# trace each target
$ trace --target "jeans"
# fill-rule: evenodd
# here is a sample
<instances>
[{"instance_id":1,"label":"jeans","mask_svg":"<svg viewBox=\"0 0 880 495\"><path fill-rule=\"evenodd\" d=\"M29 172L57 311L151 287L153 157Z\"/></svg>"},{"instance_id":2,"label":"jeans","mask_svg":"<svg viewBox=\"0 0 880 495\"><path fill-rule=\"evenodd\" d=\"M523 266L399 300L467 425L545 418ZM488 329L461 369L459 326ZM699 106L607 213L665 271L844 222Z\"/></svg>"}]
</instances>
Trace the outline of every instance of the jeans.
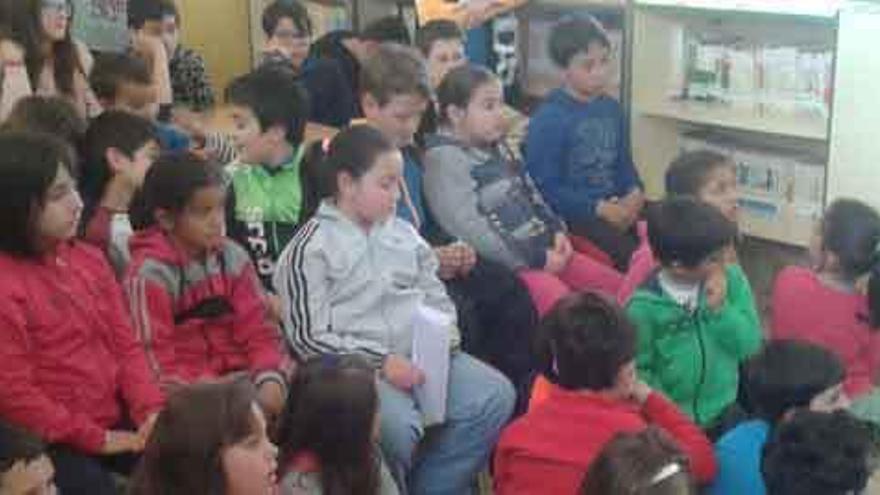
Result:
<instances>
[{"instance_id":1,"label":"jeans","mask_svg":"<svg viewBox=\"0 0 880 495\"><path fill-rule=\"evenodd\" d=\"M117 491L112 472L123 475L129 475L138 461L138 457L134 455L124 454L113 456L93 456L76 451L69 447L61 445L53 445L48 449L48 453L53 463L55 470L55 483L58 488L60 495L76 495L80 494L97 495L116 495Z\"/></svg>"},{"instance_id":2,"label":"jeans","mask_svg":"<svg viewBox=\"0 0 880 495\"><path fill-rule=\"evenodd\" d=\"M463 352L456 352L451 356L447 402L446 423L431 428L429 438L421 445L425 432L421 416L411 393L400 390L383 380L378 381L381 432L380 439L384 457L400 489L401 494L430 495L434 494L463 495L470 493L477 475L485 466L503 428L511 415L514 405L515 393L511 384L501 373Z\"/></svg>"}]
</instances>

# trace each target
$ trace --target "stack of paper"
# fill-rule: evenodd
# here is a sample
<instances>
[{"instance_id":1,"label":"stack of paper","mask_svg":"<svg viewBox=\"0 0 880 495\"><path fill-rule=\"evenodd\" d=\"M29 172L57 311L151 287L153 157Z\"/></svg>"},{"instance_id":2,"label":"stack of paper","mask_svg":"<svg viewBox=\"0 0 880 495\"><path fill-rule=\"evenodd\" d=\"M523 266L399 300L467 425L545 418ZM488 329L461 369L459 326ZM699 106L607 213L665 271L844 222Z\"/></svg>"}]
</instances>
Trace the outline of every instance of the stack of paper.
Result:
<instances>
[{"instance_id":1,"label":"stack of paper","mask_svg":"<svg viewBox=\"0 0 880 495\"><path fill-rule=\"evenodd\" d=\"M451 335L450 328L453 324L452 320L445 314L426 306L420 306L413 316L412 324L413 332L412 361L415 366L424 372L426 381L415 389L415 399L423 417L424 424L428 426L445 422L449 374Z\"/></svg>"}]
</instances>

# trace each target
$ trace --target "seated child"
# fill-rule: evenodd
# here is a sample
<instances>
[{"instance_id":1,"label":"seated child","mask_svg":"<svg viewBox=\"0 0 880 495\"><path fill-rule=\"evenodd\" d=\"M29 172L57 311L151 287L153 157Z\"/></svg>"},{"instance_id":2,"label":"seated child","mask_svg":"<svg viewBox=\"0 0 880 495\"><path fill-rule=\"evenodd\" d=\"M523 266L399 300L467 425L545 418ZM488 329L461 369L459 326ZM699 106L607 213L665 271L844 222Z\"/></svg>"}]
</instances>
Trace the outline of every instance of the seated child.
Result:
<instances>
[{"instance_id":1,"label":"seated child","mask_svg":"<svg viewBox=\"0 0 880 495\"><path fill-rule=\"evenodd\" d=\"M139 451L151 428L151 419L164 400L150 373L142 348L135 340L116 280L102 253L74 239L82 206L71 173L73 166L70 150L65 144L51 136L4 132L0 137L0 209L4 212L0 234L0 420L29 430L52 447L50 454L57 470L56 482L62 493L114 494L113 481L105 463L110 456ZM125 416L141 428L138 432L126 430Z\"/></svg>"},{"instance_id":2,"label":"seated child","mask_svg":"<svg viewBox=\"0 0 880 495\"><path fill-rule=\"evenodd\" d=\"M761 473L761 452L771 430L783 422L797 409L806 409L825 412L848 408L849 400L843 390L844 369L834 355L820 347L798 341L771 341L760 352L748 360L741 369L741 389L745 397L745 406L755 418L737 426L722 436L715 446L720 471L709 491L713 495L762 495L766 493Z\"/></svg>"},{"instance_id":3,"label":"seated child","mask_svg":"<svg viewBox=\"0 0 880 495\"><path fill-rule=\"evenodd\" d=\"M516 271L528 287L539 313L544 314L561 298L571 291L587 289L600 290L612 297L617 293L621 277L618 272L574 251L565 231L565 224L547 206L520 163L502 143L505 125L502 111L503 93L500 80L486 69L478 66L462 66L451 70L437 89L441 127L439 133L427 139L424 182L425 195L436 222L449 234L473 246L481 256Z\"/></svg>"},{"instance_id":4,"label":"seated child","mask_svg":"<svg viewBox=\"0 0 880 495\"><path fill-rule=\"evenodd\" d=\"M7 495L55 495L58 491L53 481L54 475L54 468L51 460L46 453L46 445L35 436L21 429L0 422L0 493Z\"/></svg>"},{"instance_id":5,"label":"seated child","mask_svg":"<svg viewBox=\"0 0 880 495\"><path fill-rule=\"evenodd\" d=\"M667 434L653 426L636 433L620 433L605 445L601 453L592 464L581 488L580 495L636 494L641 495L696 495L697 491L689 473L687 460Z\"/></svg>"},{"instance_id":6,"label":"seated child","mask_svg":"<svg viewBox=\"0 0 880 495\"><path fill-rule=\"evenodd\" d=\"M339 133L330 144L322 167L333 196L323 201L314 217L304 224L281 255L274 282L282 301L284 329L290 344L301 356L356 354L366 357L378 374L380 438L386 461L402 493L468 493L477 474L483 469L502 427L511 415L515 394L509 382L498 372L460 350L455 308L437 274L438 261L432 250L409 223L394 215L403 173L403 159L397 148L374 128L358 124ZM413 320L418 313L434 313L449 324L450 354L446 419L435 429L430 442L419 445L425 433L425 425L412 391L424 381L424 373L413 364Z\"/></svg>"},{"instance_id":7,"label":"seated child","mask_svg":"<svg viewBox=\"0 0 880 495\"><path fill-rule=\"evenodd\" d=\"M302 143L308 112L307 96L291 74L267 68L239 77L230 84L225 95L234 124L231 136L238 150L239 160L229 167L230 188L227 200L227 224L230 237L246 248L257 269L258 274L265 288L271 290L276 260L300 224L305 194L301 177L305 147Z\"/></svg>"},{"instance_id":8,"label":"seated child","mask_svg":"<svg viewBox=\"0 0 880 495\"><path fill-rule=\"evenodd\" d=\"M129 240L133 232L129 211L143 184L145 175L159 155L159 146L154 125L147 120L130 113L111 110L104 113L90 123L83 145L83 157L80 174L80 191L85 205L81 220L81 228L83 240L101 249L114 267L118 276L122 277L130 259Z\"/></svg>"},{"instance_id":9,"label":"seated child","mask_svg":"<svg viewBox=\"0 0 880 495\"><path fill-rule=\"evenodd\" d=\"M332 493L366 495L398 495L398 488L383 461L378 447L379 425L379 404L374 370L367 362L356 356L339 356L314 357L300 368L292 384L281 420L278 439L281 452L281 483L280 490L282 495L298 495Z\"/></svg>"},{"instance_id":10,"label":"seated child","mask_svg":"<svg viewBox=\"0 0 880 495\"><path fill-rule=\"evenodd\" d=\"M145 210L151 215L151 225L133 236L130 243L131 261L126 277L126 290L137 334L146 353L157 381L167 388L244 371L249 373L258 390L258 398L266 413L273 418L280 414L285 395L286 379L278 329L268 321L266 303L254 268L246 252L233 241L224 236L224 217L225 195L222 170L190 153L163 157L148 171L144 185Z\"/></svg>"},{"instance_id":11,"label":"seated child","mask_svg":"<svg viewBox=\"0 0 880 495\"><path fill-rule=\"evenodd\" d=\"M771 434L764 448L761 468L768 495L846 495L862 493L870 477L869 458L876 456L875 437L868 425L841 411L831 413L800 411L782 424Z\"/></svg>"},{"instance_id":12,"label":"seated child","mask_svg":"<svg viewBox=\"0 0 880 495\"><path fill-rule=\"evenodd\" d=\"M564 20L553 28L548 45L551 57L563 74L564 86L550 93L531 118L526 143L527 169L545 198L576 235L589 239L612 258L618 270L625 273L632 254L638 246L638 238L632 227L640 214L644 201L640 179L631 159L624 115L620 102L605 94L608 79L610 43L602 27L593 19Z\"/></svg>"},{"instance_id":13,"label":"seated child","mask_svg":"<svg viewBox=\"0 0 880 495\"><path fill-rule=\"evenodd\" d=\"M658 426L670 434L687 457L694 477L704 483L713 479L716 469L711 445L701 430L673 404L639 380L635 372L636 331L617 305L594 293L578 293L561 300L542 322L536 347L541 363L541 371L554 385L548 398L515 421L504 431L495 454L494 465L495 494L499 495L535 493L571 494L576 493L588 468L606 445L619 432L640 432L650 425Z\"/></svg>"},{"instance_id":14,"label":"seated child","mask_svg":"<svg viewBox=\"0 0 880 495\"><path fill-rule=\"evenodd\" d=\"M738 365L759 349L762 338L759 320L749 285L739 265L724 265L724 250L735 240L736 228L718 209L690 197L679 197L664 200L649 212L648 224L650 247L662 267L633 294L626 311L638 329L637 363L640 374L648 384L665 393L702 427L716 430L725 428L725 414L736 401L738 382Z\"/></svg>"},{"instance_id":15,"label":"seated child","mask_svg":"<svg viewBox=\"0 0 880 495\"><path fill-rule=\"evenodd\" d=\"M861 397L871 391L880 372L880 332L876 331L880 324L880 266L877 249L880 238L880 215L868 205L854 200L842 199L830 204L817 228L812 244L811 253L815 270L794 266L784 269L776 278L772 295L770 334L772 338L802 339L824 347L836 354L846 368L845 391L853 398ZM866 292L860 281L866 277L868 281Z\"/></svg>"},{"instance_id":16,"label":"seated child","mask_svg":"<svg viewBox=\"0 0 880 495\"><path fill-rule=\"evenodd\" d=\"M731 222L738 223L738 196L736 170L733 162L727 157L716 152L707 150L684 152L671 163L665 174L666 192L667 197L684 195L694 197L718 209ZM641 244L631 259L629 269L625 275L618 294L618 303L625 304L635 291L659 266L652 252L647 237L647 222L639 222L638 229L643 238ZM726 255L727 263L736 263L736 253L732 245Z\"/></svg>"},{"instance_id":17,"label":"seated child","mask_svg":"<svg viewBox=\"0 0 880 495\"><path fill-rule=\"evenodd\" d=\"M145 449L142 462L132 481L129 493L133 495L181 494L254 495L271 495L277 493L277 448L270 440L267 433L267 421L257 399L258 393L248 379L234 379L185 386L171 395L165 408L157 419L153 434Z\"/></svg>"}]
</instances>

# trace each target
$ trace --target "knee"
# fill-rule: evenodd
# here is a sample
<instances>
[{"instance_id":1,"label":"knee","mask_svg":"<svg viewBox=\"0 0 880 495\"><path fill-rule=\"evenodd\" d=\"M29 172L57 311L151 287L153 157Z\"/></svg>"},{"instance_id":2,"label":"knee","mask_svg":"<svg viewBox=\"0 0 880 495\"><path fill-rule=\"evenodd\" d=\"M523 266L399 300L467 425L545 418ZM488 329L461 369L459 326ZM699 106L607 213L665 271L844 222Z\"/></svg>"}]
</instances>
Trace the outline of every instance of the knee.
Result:
<instances>
[{"instance_id":1,"label":"knee","mask_svg":"<svg viewBox=\"0 0 880 495\"><path fill-rule=\"evenodd\" d=\"M382 450L389 464L400 465L407 467L411 466L416 449L424 434L421 424L411 418L395 417L386 417L381 420L380 435Z\"/></svg>"}]
</instances>

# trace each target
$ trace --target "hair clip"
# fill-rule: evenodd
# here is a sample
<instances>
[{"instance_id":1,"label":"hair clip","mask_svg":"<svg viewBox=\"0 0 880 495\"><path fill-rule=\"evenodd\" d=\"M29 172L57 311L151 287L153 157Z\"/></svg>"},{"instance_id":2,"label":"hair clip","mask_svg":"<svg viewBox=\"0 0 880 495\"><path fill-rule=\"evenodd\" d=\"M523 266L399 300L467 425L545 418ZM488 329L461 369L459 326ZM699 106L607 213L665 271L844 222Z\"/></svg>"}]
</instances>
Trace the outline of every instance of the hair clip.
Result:
<instances>
[{"instance_id":1,"label":"hair clip","mask_svg":"<svg viewBox=\"0 0 880 495\"><path fill-rule=\"evenodd\" d=\"M673 476L682 472L682 468L680 464L674 462L667 465L660 470L651 480L648 486L652 486L660 483L672 477Z\"/></svg>"}]
</instances>

